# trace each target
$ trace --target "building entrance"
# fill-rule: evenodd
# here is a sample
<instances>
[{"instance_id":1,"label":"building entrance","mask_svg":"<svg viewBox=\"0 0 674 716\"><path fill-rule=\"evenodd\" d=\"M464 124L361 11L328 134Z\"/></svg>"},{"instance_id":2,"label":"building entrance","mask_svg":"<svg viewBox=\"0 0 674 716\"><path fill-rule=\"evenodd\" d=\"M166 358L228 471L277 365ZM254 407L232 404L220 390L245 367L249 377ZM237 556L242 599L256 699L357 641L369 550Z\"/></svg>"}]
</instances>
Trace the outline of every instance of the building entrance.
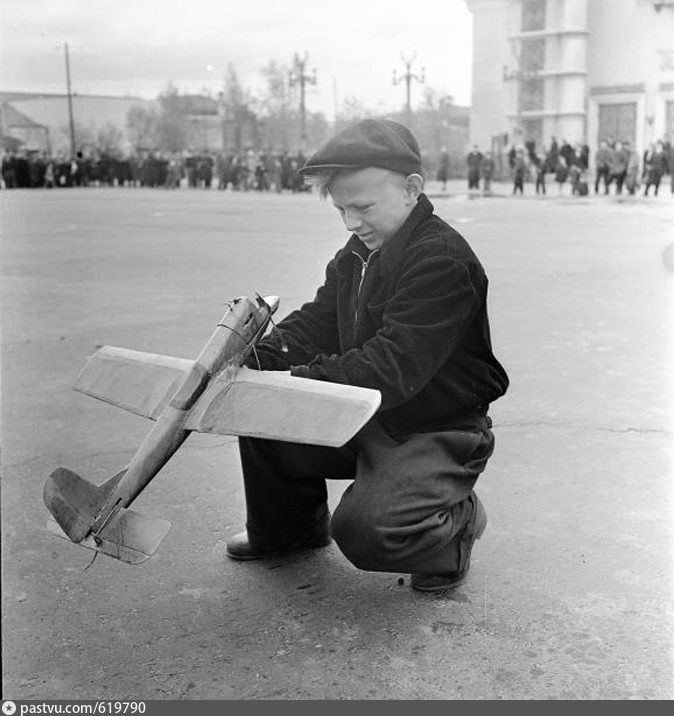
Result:
<instances>
[{"instance_id":1,"label":"building entrance","mask_svg":"<svg viewBox=\"0 0 674 716\"><path fill-rule=\"evenodd\" d=\"M636 125L637 105L634 101L629 103L603 104L599 104L599 123L597 141L597 146L602 139L624 142L628 141L634 146L636 139Z\"/></svg>"}]
</instances>

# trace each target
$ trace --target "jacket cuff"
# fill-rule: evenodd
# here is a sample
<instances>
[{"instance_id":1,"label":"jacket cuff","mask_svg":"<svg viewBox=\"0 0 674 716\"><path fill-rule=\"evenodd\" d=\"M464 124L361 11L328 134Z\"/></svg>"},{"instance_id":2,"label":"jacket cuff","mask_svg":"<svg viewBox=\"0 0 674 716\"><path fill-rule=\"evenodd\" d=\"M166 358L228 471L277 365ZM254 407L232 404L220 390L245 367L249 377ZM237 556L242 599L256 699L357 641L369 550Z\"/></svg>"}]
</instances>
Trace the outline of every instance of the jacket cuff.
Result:
<instances>
[{"instance_id":1,"label":"jacket cuff","mask_svg":"<svg viewBox=\"0 0 674 716\"><path fill-rule=\"evenodd\" d=\"M337 361L330 360L326 355L313 360L310 364L306 365L292 366L290 372L293 376L344 384L349 383L346 375Z\"/></svg>"}]
</instances>

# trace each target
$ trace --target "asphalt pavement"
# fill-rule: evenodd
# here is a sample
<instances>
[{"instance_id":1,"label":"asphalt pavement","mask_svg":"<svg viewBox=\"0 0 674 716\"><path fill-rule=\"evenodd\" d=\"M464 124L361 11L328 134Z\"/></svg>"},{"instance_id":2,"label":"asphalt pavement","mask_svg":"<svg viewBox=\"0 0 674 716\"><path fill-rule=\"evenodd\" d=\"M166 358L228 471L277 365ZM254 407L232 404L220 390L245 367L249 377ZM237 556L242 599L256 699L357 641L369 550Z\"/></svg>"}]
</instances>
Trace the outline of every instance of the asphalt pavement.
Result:
<instances>
[{"instance_id":1,"label":"asphalt pavement","mask_svg":"<svg viewBox=\"0 0 674 716\"><path fill-rule=\"evenodd\" d=\"M225 540L244 526L244 500L236 438L193 434L134 504L139 511L172 521L172 528L156 556L137 568L101 556L85 571L92 553L50 535L41 490L49 473L64 465L98 485L127 463L150 427L147 421L71 390L75 377L95 346L104 344L194 359L234 296L279 294L279 318L314 295L327 262L347 236L333 207L310 194L262 194L183 189L92 188L2 191L1 285L2 375L2 643L3 699L322 699L413 700L670 699L674 696L673 517L674 200L667 185L658 197L560 197L554 185L546 196L511 197L509 185L495 185L495 197L468 196L463 182L450 182L445 192L433 182L427 190L439 213L469 239L490 278L489 306L494 350L512 378L508 394L491 407L497 450L476 486L490 521L473 554L470 576L455 592L431 596L410 590L408 575L360 572L332 545L325 549L256 563L235 563L225 556ZM329 501L334 508L346 484L332 482Z\"/></svg>"}]
</instances>

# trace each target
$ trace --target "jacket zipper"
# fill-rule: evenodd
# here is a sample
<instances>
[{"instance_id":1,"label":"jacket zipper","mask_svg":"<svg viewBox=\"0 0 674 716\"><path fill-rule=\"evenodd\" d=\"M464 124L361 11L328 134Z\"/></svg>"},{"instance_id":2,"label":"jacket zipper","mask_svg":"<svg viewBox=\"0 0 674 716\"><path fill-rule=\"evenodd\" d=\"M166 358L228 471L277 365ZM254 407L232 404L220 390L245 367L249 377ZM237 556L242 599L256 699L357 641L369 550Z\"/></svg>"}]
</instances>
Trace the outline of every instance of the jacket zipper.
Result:
<instances>
[{"instance_id":1,"label":"jacket zipper","mask_svg":"<svg viewBox=\"0 0 674 716\"><path fill-rule=\"evenodd\" d=\"M364 280L366 270L369 264L370 260L379 249L375 249L368 255L367 259L363 259L361 255L355 251L351 251L360 260L362 265L361 270L360 280L359 281L356 299L355 320L356 325L358 320L359 306L359 299L360 293Z\"/></svg>"}]
</instances>

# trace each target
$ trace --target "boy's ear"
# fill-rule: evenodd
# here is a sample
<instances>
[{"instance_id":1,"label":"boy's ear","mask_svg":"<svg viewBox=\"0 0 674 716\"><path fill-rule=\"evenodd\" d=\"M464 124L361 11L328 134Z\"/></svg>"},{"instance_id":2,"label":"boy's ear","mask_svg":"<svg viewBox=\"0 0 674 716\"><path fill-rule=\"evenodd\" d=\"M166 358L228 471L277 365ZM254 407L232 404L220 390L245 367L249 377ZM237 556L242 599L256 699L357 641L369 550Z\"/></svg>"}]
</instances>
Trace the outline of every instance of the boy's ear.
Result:
<instances>
[{"instance_id":1,"label":"boy's ear","mask_svg":"<svg viewBox=\"0 0 674 716\"><path fill-rule=\"evenodd\" d=\"M421 192L423 191L423 187L424 181L421 175L415 173L408 175L405 179L404 189L407 196L411 199L416 200Z\"/></svg>"}]
</instances>

